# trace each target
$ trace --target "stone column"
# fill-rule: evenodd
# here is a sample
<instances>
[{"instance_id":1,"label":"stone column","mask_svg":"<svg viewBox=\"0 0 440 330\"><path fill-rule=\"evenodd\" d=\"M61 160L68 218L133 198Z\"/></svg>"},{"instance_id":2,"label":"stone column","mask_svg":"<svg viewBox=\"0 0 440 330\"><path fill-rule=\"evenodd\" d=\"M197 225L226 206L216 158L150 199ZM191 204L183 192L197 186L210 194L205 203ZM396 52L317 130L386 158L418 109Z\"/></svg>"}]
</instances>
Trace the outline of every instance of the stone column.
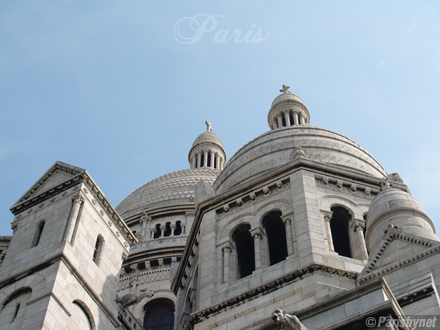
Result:
<instances>
[{"instance_id":1,"label":"stone column","mask_svg":"<svg viewBox=\"0 0 440 330\"><path fill-rule=\"evenodd\" d=\"M363 231L365 225L366 224L360 221L356 221L355 226L355 232L356 232L360 248L361 253L361 257L363 260L367 260L368 258L368 254L367 250L364 236Z\"/></svg>"},{"instance_id":2,"label":"stone column","mask_svg":"<svg viewBox=\"0 0 440 330\"><path fill-rule=\"evenodd\" d=\"M210 166L208 167L213 168L214 168L214 153L213 151L209 151L210 157L211 163L210 161Z\"/></svg>"},{"instance_id":3,"label":"stone column","mask_svg":"<svg viewBox=\"0 0 440 330\"><path fill-rule=\"evenodd\" d=\"M276 119L274 117L273 121L273 125L274 129L278 128L278 123Z\"/></svg>"},{"instance_id":4,"label":"stone column","mask_svg":"<svg viewBox=\"0 0 440 330\"><path fill-rule=\"evenodd\" d=\"M201 152L197 153L197 166L198 168L202 167L201 162L200 164L201 160L201 153L199 153Z\"/></svg>"},{"instance_id":5,"label":"stone column","mask_svg":"<svg viewBox=\"0 0 440 330\"><path fill-rule=\"evenodd\" d=\"M220 164L219 169L222 170L223 170L223 159L224 158L220 157Z\"/></svg>"},{"instance_id":6,"label":"stone column","mask_svg":"<svg viewBox=\"0 0 440 330\"><path fill-rule=\"evenodd\" d=\"M65 239L66 241L70 243L71 242L73 233L78 216L81 205L84 201L84 197L80 196L82 195L78 195L73 198L73 204L72 208L67 224Z\"/></svg>"},{"instance_id":7,"label":"stone column","mask_svg":"<svg viewBox=\"0 0 440 330\"><path fill-rule=\"evenodd\" d=\"M151 231L150 229L150 239L154 239L154 234L156 233L156 229L152 229Z\"/></svg>"},{"instance_id":8,"label":"stone column","mask_svg":"<svg viewBox=\"0 0 440 330\"><path fill-rule=\"evenodd\" d=\"M293 113L294 125L297 126L299 125L298 112L295 112Z\"/></svg>"},{"instance_id":9,"label":"stone column","mask_svg":"<svg viewBox=\"0 0 440 330\"><path fill-rule=\"evenodd\" d=\"M223 253L223 283L228 283L229 281L229 276L230 270L229 266L230 254L232 251L232 250L229 245L227 245L222 248Z\"/></svg>"},{"instance_id":10,"label":"stone column","mask_svg":"<svg viewBox=\"0 0 440 330\"><path fill-rule=\"evenodd\" d=\"M325 215L324 215L326 231L327 232L327 236L329 248L329 250L334 252L334 248L332 236L330 224L331 216L327 214Z\"/></svg>"},{"instance_id":11,"label":"stone column","mask_svg":"<svg viewBox=\"0 0 440 330\"><path fill-rule=\"evenodd\" d=\"M176 225L174 224L172 224L170 225L171 229L171 236L174 236L174 231L176 227Z\"/></svg>"},{"instance_id":12,"label":"stone column","mask_svg":"<svg viewBox=\"0 0 440 330\"><path fill-rule=\"evenodd\" d=\"M288 256L292 255L294 253L293 249L292 230L291 220L290 217L285 217L287 218L282 219L285 225L286 237L287 248L288 252Z\"/></svg>"},{"instance_id":13,"label":"stone column","mask_svg":"<svg viewBox=\"0 0 440 330\"><path fill-rule=\"evenodd\" d=\"M301 125L305 125L305 118L301 113L300 120Z\"/></svg>"},{"instance_id":14,"label":"stone column","mask_svg":"<svg viewBox=\"0 0 440 330\"><path fill-rule=\"evenodd\" d=\"M203 167L207 167L207 162L208 156L207 158L208 152L206 151L204 151L204 162Z\"/></svg>"},{"instance_id":15,"label":"stone column","mask_svg":"<svg viewBox=\"0 0 440 330\"><path fill-rule=\"evenodd\" d=\"M282 122L282 114L278 114L277 119L278 124L278 128L282 128L283 127Z\"/></svg>"},{"instance_id":16,"label":"stone column","mask_svg":"<svg viewBox=\"0 0 440 330\"><path fill-rule=\"evenodd\" d=\"M284 112L284 113L286 124L286 126L289 127L291 126L290 120L289 111L288 111Z\"/></svg>"},{"instance_id":17,"label":"stone column","mask_svg":"<svg viewBox=\"0 0 440 330\"><path fill-rule=\"evenodd\" d=\"M161 225L160 228L161 232L161 236L159 237L164 237L164 232L166 228L166 227Z\"/></svg>"},{"instance_id":18,"label":"stone column","mask_svg":"<svg viewBox=\"0 0 440 330\"><path fill-rule=\"evenodd\" d=\"M257 270L261 269L262 262L261 257L261 247L262 233L260 229L261 228L257 228L253 231L251 231L252 236L254 239L255 259L255 270Z\"/></svg>"}]
</instances>

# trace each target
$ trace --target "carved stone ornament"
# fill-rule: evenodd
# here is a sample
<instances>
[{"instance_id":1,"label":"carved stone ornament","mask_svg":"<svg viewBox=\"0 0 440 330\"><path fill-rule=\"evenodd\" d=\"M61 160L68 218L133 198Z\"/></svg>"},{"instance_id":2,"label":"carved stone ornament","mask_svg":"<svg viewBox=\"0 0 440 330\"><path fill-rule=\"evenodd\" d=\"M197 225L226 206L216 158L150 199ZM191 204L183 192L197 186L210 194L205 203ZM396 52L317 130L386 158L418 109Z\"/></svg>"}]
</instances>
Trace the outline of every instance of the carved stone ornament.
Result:
<instances>
[{"instance_id":1,"label":"carved stone ornament","mask_svg":"<svg viewBox=\"0 0 440 330\"><path fill-rule=\"evenodd\" d=\"M134 305L140 302L146 297L150 298L154 296L154 292L150 290L139 290L143 293L138 294L134 293L130 293L126 294L122 297L118 297L116 298L116 302L121 304L121 309L123 310L129 306Z\"/></svg>"},{"instance_id":2,"label":"carved stone ornament","mask_svg":"<svg viewBox=\"0 0 440 330\"><path fill-rule=\"evenodd\" d=\"M309 158L306 152L303 148L299 147L297 148L295 148L291 154L291 159L293 160L303 158L303 159L307 159Z\"/></svg>"},{"instance_id":3,"label":"carved stone ornament","mask_svg":"<svg viewBox=\"0 0 440 330\"><path fill-rule=\"evenodd\" d=\"M271 317L272 319L277 325L280 324L282 325L282 329L287 330L307 330L307 329L299 320L295 315L291 315L284 312L283 310L278 309L273 312Z\"/></svg>"}]
</instances>

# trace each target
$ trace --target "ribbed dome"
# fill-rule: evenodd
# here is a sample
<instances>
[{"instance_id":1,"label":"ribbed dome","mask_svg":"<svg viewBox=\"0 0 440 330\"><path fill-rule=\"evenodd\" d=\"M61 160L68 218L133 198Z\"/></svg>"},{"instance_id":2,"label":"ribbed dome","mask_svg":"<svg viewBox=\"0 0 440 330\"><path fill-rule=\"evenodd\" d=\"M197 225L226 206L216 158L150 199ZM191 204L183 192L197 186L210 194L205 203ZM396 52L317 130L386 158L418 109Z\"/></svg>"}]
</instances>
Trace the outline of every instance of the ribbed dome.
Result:
<instances>
[{"instance_id":1,"label":"ribbed dome","mask_svg":"<svg viewBox=\"0 0 440 330\"><path fill-rule=\"evenodd\" d=\"M224 149L223 145L220 139L216 134L211 131L206 131L202 133L195 139L195 140L192 146L193 147L198 144L205 142L207 142L214 143L218 145L222 148Z\"/></svg>"},{"instance_id":2,"label":"ribbed dome","mask_svg":"<svg viewBox=\"0 0 440 330\"><path fill-rule=\"evenodd\" d=\"M209 168L198 168L196 169L189 169L173 172L160 177L153 180L136 190L119 204L116 209L122 218L127 218L139 213L148 208L149 210L166 206L194 205L194 197L197 184L199 180L205 180L212 185L221 171Z\"/></svg>"},{"instance_id":3,"label":"ribbed dome","mask_svg":"<svg viewBox=\"0 0 440 330\"><path fill-rule=\"evenodd\" d=\"M440 240L435 234L434 224L418 201L408 193L396 188L389 188L380 192L371 203L367 218L367 222L366 241L367 247L371 250L375 249L382 240L384 230L385 230L389 224L400 226L404 232L428 238L434 240Z\"/></svg>"},{"instance_id":4,"label":"ribbed dome","mask_svg":"<svg viewBox=\"0 0 440 330\"><path fill-rule=\"evenodd\" d=\"M355 142L341 134L322 128L310 126L293 126L270 131L258 137L240 149L230 160L218 178L214 186L218 194L224 192L238 184L242 184L250 180L291 162L295 157L295 153L300 147L305 152L309 160L338 167L344 170L348 169L377 178L387 177L387 173L383 168L374 158Z\"/></svg>"}]
</instances>

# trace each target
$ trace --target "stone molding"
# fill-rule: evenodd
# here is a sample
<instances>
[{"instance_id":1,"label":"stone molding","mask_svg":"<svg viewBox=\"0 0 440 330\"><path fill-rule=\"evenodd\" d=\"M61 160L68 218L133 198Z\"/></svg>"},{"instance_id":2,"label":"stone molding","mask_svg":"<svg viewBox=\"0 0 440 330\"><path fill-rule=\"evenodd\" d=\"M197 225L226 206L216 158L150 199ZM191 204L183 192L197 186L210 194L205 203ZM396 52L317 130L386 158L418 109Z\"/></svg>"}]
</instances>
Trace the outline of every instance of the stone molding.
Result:
<instances>
[{"instance_id":1,"label":"stone molding","mask_svg":"<svg viewBox=\"0 0 440 330\"><path fill-rule=\"evenodd\" d=\"M323 273L328 275L332 275L353 280L357 277L358 273L334 268L322 265L314 264L283 276L277 279L250 290L219 303L197 312L190 315L185 330L193 330L196 323L198 323L223 311L234 307L247 301L251 300L299 280L306 276L316 273Z\"/></svg>"},{"instance_id":2,"label":"stone molding","mask_svg":"<svg viewBox=\"0 0 440 330\"><path fill-rule=\"evenodd\" d=\"M139 285L152 282L164 280L168 280L170 276L170 267L160 267L158 266L151 269L147 270L140 271L135 274L131 273L120 276L119 281L119 291L130 287L131 283L135 283Z\"/></svg>"},{"instance_id":3,"label":"stone molding","mask_svg":"<svg viewBox=\"0 0 440 330\"><path fill-rule=\"evenodd\" d=\"M32 210L33 207L42 202L49 199L53 199L58 194L71 188L75 188L82 183L86 184L99 202L109 216L113 221L119 230L130 243L132 245L136 244L137 240L128 227L104 195L88 173L85 171L53 188L38 195L31 199L16 204L11 208L11 212L18 217L19 214L26 210ZM89 193L89 189L85 188L84 189L85 194ZM58 164L55 168L58 168Z\"/></svg>"},{"instance_id":4,"label":"stone molding","mask_svg":"<svg viewBox=\"0 0 440 330\"><path fill-rule=\"evenodd\" d=\"M379 189L377 189L355 183L326 176L321 176L315 175L315 181L317 186L328 188L334 190L356 195L372 199L379 193Z\"/></svg>"},{"instance_id":5,"label":"stone molding","mask_svg":"<svg viewBox=\"0 0 440 330\"><path fill-rule=\"evenodd\" d=\"M290 180L289 177L274 181L264 186L250 192L237 198L233 198L220 207L216 209L217 220L227 215L234 213L262 200L268 196L271 196L289 188L290 188Z\"/></svg>"},{"instance_id":6,"label":"stone molding","mask_svg":"<svg viewBox=\"0 0 440 330\"><path fill-rule=\"evenodd\" d=\"M404 234L397 228L392 227L388 229L382 245L374 256L370 256L370 260L360 275L358 280L360 284L370 281L378 277L382 277L397 270L412 264L436 254L440 253L440 243L414 236ZM375 270L376 265L390 244L394 240L399 240L424 247L428 248L427 249L409 257L392 262L384 268Z\"/></svg>"}]
</instances>

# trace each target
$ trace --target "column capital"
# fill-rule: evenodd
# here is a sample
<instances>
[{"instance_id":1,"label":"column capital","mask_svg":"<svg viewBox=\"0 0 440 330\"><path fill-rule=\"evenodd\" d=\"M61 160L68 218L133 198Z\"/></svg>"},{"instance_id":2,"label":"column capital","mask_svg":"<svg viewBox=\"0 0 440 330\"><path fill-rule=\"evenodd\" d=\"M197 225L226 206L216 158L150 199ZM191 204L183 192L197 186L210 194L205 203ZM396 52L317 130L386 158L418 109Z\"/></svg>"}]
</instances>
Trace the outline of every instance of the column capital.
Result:
<instances>
[{"instance_id":1,"label":"column capital","mask_svg":"<svg viewBox=\"0 0 440 330\"><path fill-rule=\"evenodd\" d=\"M74 202L78 202L82 204L85 200L85 199L82 195L81 193L77 195L72 197L72 199Z\"/></svg>"},{"instance_id":2,"label":"column capital","mask_svg":"<svg viewBox=\"0 0 440 330\"><path fill-rule=\"evenodd\" d=\"M326 222L330 222L331 218L332 218L332 214L324 214L324 219Z\"/></svg>"},{"instance_id":3,"label":"column capital","mask_svg":"<svg viewBox=\"0 0 440 330\"><path fill-rule=\"evenodd\" d=\"M262 239L264 235L264 233L262 229L260 228L262 227L257 227L250 230L251 235L254 239L259 238L257 239Z\"/></svg>"},{"instance_id":4,"label":"column capital","mask_svg":"<svg viewBox=\"0 0 440 330\"><path fill-rule=\"evenodd\" d=\"M363 230L365 228L366 222L365 220L361 219L354 219L352 226L355 232L359 230Z\"/></svg>"},{"instance_id":5,"label":"column capital","mask_svg":"<svg viewBox=\"0 0 440 330\"><path fill-rule=\"evenodd\" d=\"M228 244L225 245L221 248L224 253L231 253L232 251L232 249L230 245Z\"/></svg>"}]
</instances>

